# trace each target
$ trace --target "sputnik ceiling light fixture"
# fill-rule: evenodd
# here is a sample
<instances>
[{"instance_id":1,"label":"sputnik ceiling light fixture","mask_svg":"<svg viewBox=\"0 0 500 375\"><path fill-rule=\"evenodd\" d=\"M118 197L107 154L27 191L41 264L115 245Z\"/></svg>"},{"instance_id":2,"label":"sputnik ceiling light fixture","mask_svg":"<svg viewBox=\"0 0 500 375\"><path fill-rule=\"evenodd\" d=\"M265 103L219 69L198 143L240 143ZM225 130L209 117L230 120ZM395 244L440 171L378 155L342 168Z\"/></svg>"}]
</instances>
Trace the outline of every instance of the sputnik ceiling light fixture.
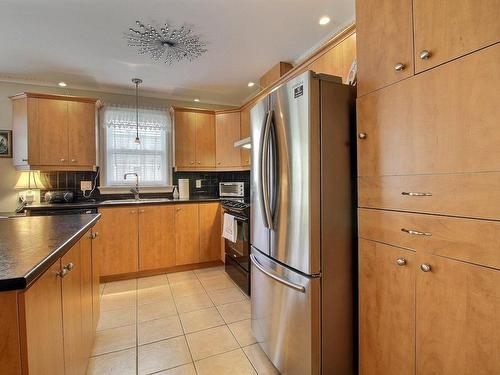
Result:
<instances>
[{"instance_id":1,"label":"sputnik ceiling light fixture","mask_svg":"<svg viewBox=\"0 0 500 375\"><path fill-rule=\"evenodd\" d=\"M145 25L136 20L136 28L130 28L128 33L125 34L129 47L136 47L140 55L147 54L155 61L163 60L166 64L171 65L176 62L186 59L192 61L200 56L207 51L205 42L201 41L199 35L195 35L190 27L184 26L176 28L167 23L159 29L149 24Z\"/></svg>"}]
</instances>

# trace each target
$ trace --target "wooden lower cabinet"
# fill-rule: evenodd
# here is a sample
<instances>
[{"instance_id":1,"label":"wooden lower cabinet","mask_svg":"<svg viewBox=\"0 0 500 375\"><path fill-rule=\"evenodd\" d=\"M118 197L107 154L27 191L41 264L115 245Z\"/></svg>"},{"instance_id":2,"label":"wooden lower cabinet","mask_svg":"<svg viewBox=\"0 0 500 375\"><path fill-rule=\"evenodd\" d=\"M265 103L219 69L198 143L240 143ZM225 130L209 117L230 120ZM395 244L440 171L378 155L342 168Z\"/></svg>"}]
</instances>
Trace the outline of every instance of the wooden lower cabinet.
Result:
<instances>
[{"instance_id":1,"label":"wooden lower cabinet","mask_svg":"<svg viewBox=\"0 0 500 375\"><path fill-rule=\"evenodd\" d=\"M175 222L176 256L176 265L183 265L196 263L200 263L200 239L199 216L199 204L182 204L180 205L175 205Z\"/></svg>"},{"instance_id":2,"label":"wooden lower cabinet","mask_svg":"<svg viewBox=\"0 0 500 375\"><path fill-rule=\"evenodd\" d=\"M98 305L94 307L95 292L99 297L99 285L94 285L94 274L97 270L92 270L92 234L90 229L80 240L81 252L81 294L82 316L82 334L84 338L83 343L84 349L88 351L92 350L93 342L94 322L94 318L93 314L94 310L99 308Z\"/></svg>"},{"instance_id":3,"label":"wooden lower cabinet","mask_svg":"<svg viewBox=\"0 0 500 375\"><path fill-rule=\"evenodd\" d=\"M174 205L163 205L161 206L147 206L139 208L139 270L146 270L163 268L175 266L176 262L175 241Z\"/></svg>"},{"instance_id":4,"label":"wooden lower cabinet","mask_svg":"<svg viewBox=\"0 0 500 375\"><path fill-rule=\"evenodd\" d=\"M220 206L218 202L212 203L200 203L199 206L200 252L200 262L204 262L215 261L220 259L221 223Z\"/></svg>"},{"instance_id":5,"label":"wooden lower cabinet","mask_svg":"<svg viewBox=\"0 0 500 375\"><path fill-rule=\"evenodd\" d=\"M414 252L375 242L361 239L359 243L359 291L360 375L407 375L414 374L415 358L415 256Z\"/></svg>"}]
</instances>

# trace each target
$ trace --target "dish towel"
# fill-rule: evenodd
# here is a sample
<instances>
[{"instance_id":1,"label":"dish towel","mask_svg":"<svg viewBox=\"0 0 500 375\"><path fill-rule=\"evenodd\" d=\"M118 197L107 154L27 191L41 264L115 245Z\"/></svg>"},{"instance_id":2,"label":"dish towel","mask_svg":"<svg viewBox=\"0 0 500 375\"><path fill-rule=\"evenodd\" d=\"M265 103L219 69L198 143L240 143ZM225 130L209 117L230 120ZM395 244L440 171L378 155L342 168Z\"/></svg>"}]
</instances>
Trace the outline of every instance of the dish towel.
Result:
<instances>
[{"instance_id":1,"label":"dish towel","mask_svg":"<svg viewBox=\"0 0 500 375\"><path fill-rule=\"evenodd\" d=\"M234 216L227 213L224 213L223 237L227 239L232 242L236 242L237 240L237 223Z\"/></svg>"}]
</instances>

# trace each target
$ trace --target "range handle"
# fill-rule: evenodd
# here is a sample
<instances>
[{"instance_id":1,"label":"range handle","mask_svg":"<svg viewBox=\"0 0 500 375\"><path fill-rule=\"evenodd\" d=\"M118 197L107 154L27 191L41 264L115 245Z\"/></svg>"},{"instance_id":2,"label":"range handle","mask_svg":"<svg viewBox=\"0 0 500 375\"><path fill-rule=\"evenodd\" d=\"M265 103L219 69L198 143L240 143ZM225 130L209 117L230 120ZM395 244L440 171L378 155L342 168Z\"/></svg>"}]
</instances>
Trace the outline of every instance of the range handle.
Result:
<instances>
[{"instance_id":1,"label":"range handle","mask_svg":"<svg viewBox=\"0 0 500 375\"><path fill-rule=\"evenodd\" d=\"M269 277L287 286L300 292L305 293L306 291L305 286L290 281L278 275L277 275L271 271L265 269L264 267L257 259L253 254L250 254L250 258L253 265L263 273Z\"/></svg>"}]
</instances>

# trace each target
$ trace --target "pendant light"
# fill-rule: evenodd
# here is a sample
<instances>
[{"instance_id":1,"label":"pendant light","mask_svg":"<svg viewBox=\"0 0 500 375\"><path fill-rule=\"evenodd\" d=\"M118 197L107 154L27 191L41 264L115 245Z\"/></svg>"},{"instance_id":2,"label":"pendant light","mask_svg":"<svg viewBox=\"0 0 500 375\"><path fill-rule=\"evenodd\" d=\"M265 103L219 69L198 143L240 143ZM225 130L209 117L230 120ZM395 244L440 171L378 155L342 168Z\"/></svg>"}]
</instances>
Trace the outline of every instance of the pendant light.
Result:
<instances>
[{"instance_id":1,"label":"pendant light","mask_svg":"<svg viewBox=\"0 0 500 375\"><path fill-rule=\"evenodd\" d=\"M139 101L138 86L143 82L142 79L137 78L133 78L132 81L135 84L136 88L136 135L135 142L136 144L140 144L139 133L139 114L138 116L139 110Z\"/></svg>"}]
</instances>

